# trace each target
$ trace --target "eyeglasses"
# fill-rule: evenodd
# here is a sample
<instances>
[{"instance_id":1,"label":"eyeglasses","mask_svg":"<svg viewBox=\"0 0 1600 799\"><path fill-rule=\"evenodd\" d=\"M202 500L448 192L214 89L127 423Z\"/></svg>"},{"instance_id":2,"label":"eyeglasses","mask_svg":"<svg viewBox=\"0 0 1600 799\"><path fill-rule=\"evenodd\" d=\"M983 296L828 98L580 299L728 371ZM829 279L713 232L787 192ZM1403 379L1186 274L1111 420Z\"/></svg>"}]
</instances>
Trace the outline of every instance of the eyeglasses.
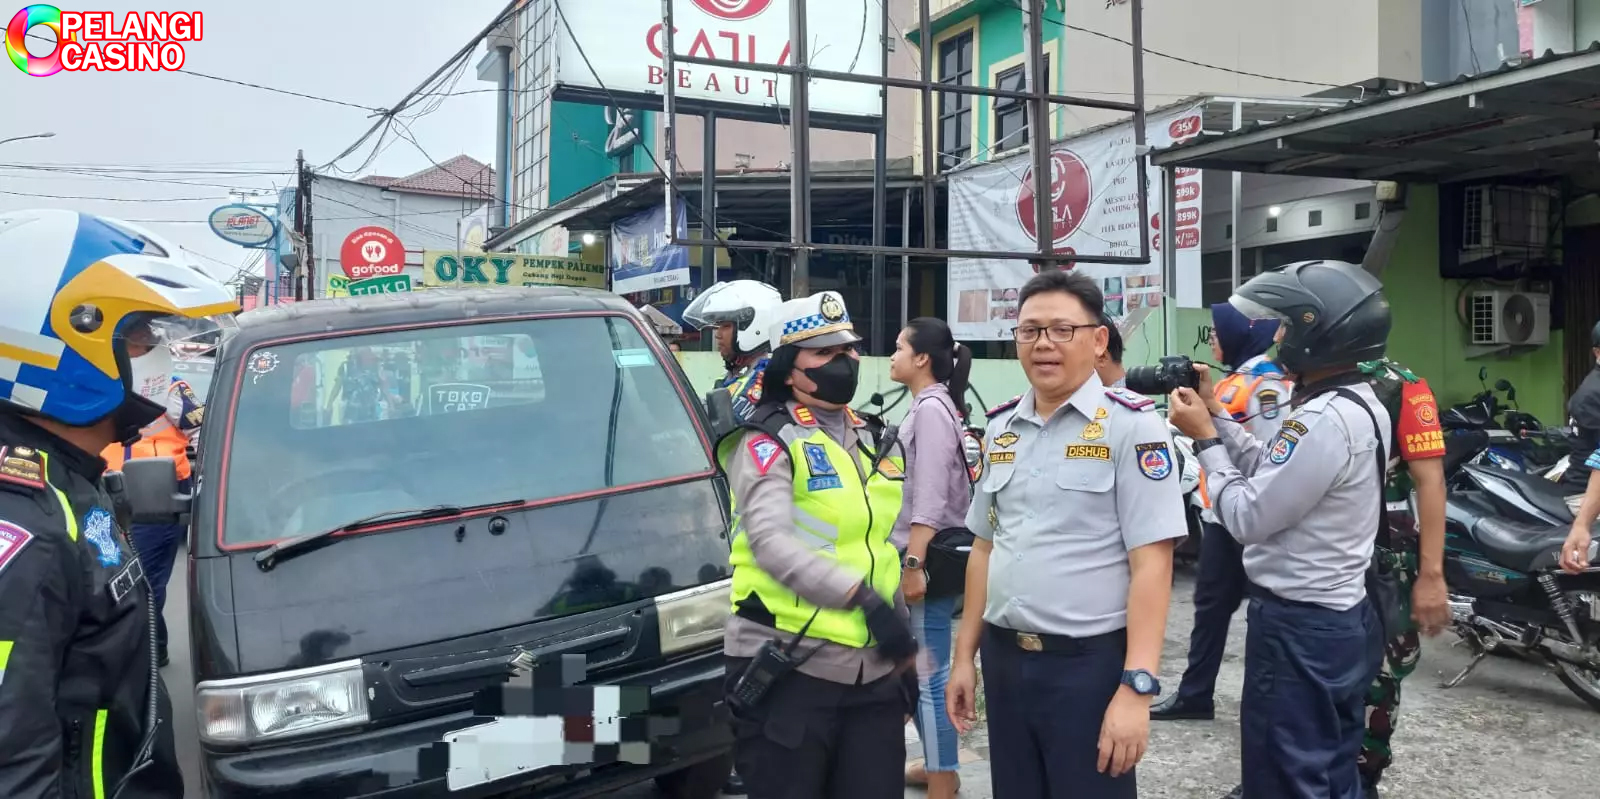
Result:
<instances>
[{"instance_id":1,"label":"eyeglasses","mask_svg":"<svg viewBox=\"0 0 1600 799\"><path fill-rule=\"evenodd\" d=\"M1055 343L1068 343L1073 341L1076 330L1080 329L1101 327L1097 324L1058 324L1047 327L1042 327L1029 325L1015 327L1013 333L1015 340L1020 343L1032 343L1038 341L1042 333Z\"/></svg>"}]
</instances>

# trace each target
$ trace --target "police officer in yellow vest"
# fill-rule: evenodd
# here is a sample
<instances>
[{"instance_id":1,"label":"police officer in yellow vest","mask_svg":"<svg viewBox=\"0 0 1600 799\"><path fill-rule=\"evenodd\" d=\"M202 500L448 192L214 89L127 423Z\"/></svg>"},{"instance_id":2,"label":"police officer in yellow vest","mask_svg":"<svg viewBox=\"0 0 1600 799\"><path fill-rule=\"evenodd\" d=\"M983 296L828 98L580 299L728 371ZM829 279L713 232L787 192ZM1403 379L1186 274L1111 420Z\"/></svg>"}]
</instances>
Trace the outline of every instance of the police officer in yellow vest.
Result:
<instances>
[{"instance_id":1,"label":"police officer in yellow vest","mask_svg":"<svg viewBox=\"0 0 1600 799\"><path fill-rule=\"evenodd\" d=\"M733 608L726 631L729 703L734 712L737 769L753 799L889 799L903 796L904 725L911 706L903 678L916 650L899 584L902 564L889 536L901 505L904 458L892 441L883 453L861 419L847 407L857 389L859 358L854 348L858 340L840 294L829 291L783 303L770 326L772 353L754 415L718 444L718 459L731 484L735 536L731 551Z\"/></svg>"}]
</instances>

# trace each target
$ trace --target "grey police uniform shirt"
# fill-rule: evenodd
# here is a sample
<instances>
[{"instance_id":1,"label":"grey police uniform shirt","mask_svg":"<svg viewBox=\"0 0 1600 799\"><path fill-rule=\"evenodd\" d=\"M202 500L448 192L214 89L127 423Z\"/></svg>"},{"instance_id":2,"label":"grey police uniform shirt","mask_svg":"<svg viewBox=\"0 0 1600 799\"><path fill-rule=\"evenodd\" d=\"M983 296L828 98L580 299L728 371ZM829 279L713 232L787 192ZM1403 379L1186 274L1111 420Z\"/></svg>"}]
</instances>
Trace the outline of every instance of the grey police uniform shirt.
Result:
<instances>
[{"instance_id":1,"label":"grey police uniform shirt","mask_svg":"<svg viewBox=\"0 0 1600 799\"><path fill-rule=\"evenodd\" d=\"M746 454L748 439L760 433L743 430L739 445L728 461L727 471L731 493L736 497L739 522L759 567L774 579L817 607L842 609L866 575L854 573L837 562L818 554L796 529L795 515L802 512L795 508L793 466L785 450L763 475ZM847 684L872 682L890 673L896 664L880 655L876 648L857 648L818 639L806 639L799 647L800 656L816 650L797 670L818 679ZM725 625L724 653L731 657L754 658L764 641L773 640L786 644L793 635L736 615L731 615ZM809 408L823 432L850 452L858 481L866 483L858 457L858 435L865 435L864 429L854 426L844 412ZM902 596L897 590L894 602L903 619L910 617Z\"/></svg>"},{"instance_id":2,"label":"grey police uniform shirt","mask_svg":"<svg viewBox=\"0 0 1600 799\"><path fill-rule=\"evenodd\" d=\"M1094 373L1048 420L1037 416L1031 389L1013 406L990 419L985 436L984 471L967 518L967 526L977 536L992 541L984 619L992 625L1023 632L1086 637L1125 629L1131 576L1128 554L1132 549L1187 535L1184 509L1168 426L1147 398L1123 389L1107 389Z\"/></svg>"},{"instance_id":3,"label":"grey police uniform shirt","mask_svg":"<svg viewBox=\"0 0 1600 799\"><path fill-rule=\"evenodd\" d=\"M1197 456L1207 474L1213 512L1243 548L1244 570L1253 584L1287 600L1310 603L1341 611L1357 606L1366 598L1365 574L1373 553L1384 480L1373 451L1379 444L1366 411L1331 390L1309 397L1286 417L1277 433L1265 442L1230 420L1217 420L1216 426L1225 446L1208 448ZM1345 387L1363 399L1376 418L1386 452L1392 451L1390 416L1367 383L1355 383Z\"/></svg>"}]
</instances>

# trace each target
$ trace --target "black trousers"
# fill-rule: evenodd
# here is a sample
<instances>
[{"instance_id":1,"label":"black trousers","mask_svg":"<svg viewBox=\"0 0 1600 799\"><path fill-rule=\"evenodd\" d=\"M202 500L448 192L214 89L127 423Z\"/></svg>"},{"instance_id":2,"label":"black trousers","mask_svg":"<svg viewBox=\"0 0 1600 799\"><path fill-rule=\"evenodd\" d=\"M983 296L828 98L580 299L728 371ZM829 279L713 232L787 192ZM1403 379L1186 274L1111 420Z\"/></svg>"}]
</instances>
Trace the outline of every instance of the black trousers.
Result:
<instances>
[{"instance_id":1,"label":"black trousers","mask_svg":"<svg viewBox=\"0 0 1600 799\"><path fill-rule=\"evenodd\" d=\"M1098 745L1105 711L1120 686L1126 648L1126 630L1061 643L1059 649L1033 652L1020 648L1015 632L988 625L982 642L983 682L987 707L993 794L998 799L1136 799L1137 785L1134 771L1115 779L1098 771Z\"/></svg>"},{"instance_id":2,"label":"black trousers","mask_svg":"<svg viewBox=\"0 0 1600 799\"><path fill-rule=\"evenodd\" d=\"M776 681L752 718L734 718L736 771L744 781L750 799L900 799L904 796L905 740L906 715L911 712L901 677L888 676L867 684L839 684L795 672ZM727 661L726 687L730 690L750 659L729 657Z\"/></svg>"},{"instance_id":3,"label":"black trousers","mask_svg":"<svg viewBox=\"0 0 1600 799\"><path fill-rule=\"evenodd\" d=\"M1204 521L1198 575L1194 593L1194 619L1186 665L1178 690L1179 698L1192 708L1213 707L1215 685L1224 657L1230 621L1244 600L1248 585L1242 562L1242 548L1226 529L1218 524Z\"/></svg>"}]
</instances>

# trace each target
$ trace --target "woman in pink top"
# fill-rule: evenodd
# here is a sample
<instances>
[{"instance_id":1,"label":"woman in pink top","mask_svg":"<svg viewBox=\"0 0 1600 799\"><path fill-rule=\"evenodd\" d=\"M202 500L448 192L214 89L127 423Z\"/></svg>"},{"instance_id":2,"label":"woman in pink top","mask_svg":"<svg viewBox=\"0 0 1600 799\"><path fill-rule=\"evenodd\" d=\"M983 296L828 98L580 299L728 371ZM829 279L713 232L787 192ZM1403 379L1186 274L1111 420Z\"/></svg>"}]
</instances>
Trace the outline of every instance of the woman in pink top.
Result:
<instances>
[{"instance_id":1,"label":"woman in pink top","mask_svg":"<svg viewBox=\"0 0 1600 799\"><path fill-rule=\"evenodd\" d=\"M964 400L971 363L971 351L955 342L948 324L936 318L917 318L900 333L890 366L890 378L908 387L915 400L899 429L906 456L903 506L890 539L903 554L904 569L901 585L910 610L913 632L924 647L918 657L919 701L914 717L926 754L922 765L908 768L907 783L927 785L929 799L953 799L959 787L958 734L944 710L952 643L952 619L958 595L927 597L925 570L929 544L939 530L964 526L970 499L970 479L962 439L962 428L968 414Z\"/></svg>"}]
</instances>

